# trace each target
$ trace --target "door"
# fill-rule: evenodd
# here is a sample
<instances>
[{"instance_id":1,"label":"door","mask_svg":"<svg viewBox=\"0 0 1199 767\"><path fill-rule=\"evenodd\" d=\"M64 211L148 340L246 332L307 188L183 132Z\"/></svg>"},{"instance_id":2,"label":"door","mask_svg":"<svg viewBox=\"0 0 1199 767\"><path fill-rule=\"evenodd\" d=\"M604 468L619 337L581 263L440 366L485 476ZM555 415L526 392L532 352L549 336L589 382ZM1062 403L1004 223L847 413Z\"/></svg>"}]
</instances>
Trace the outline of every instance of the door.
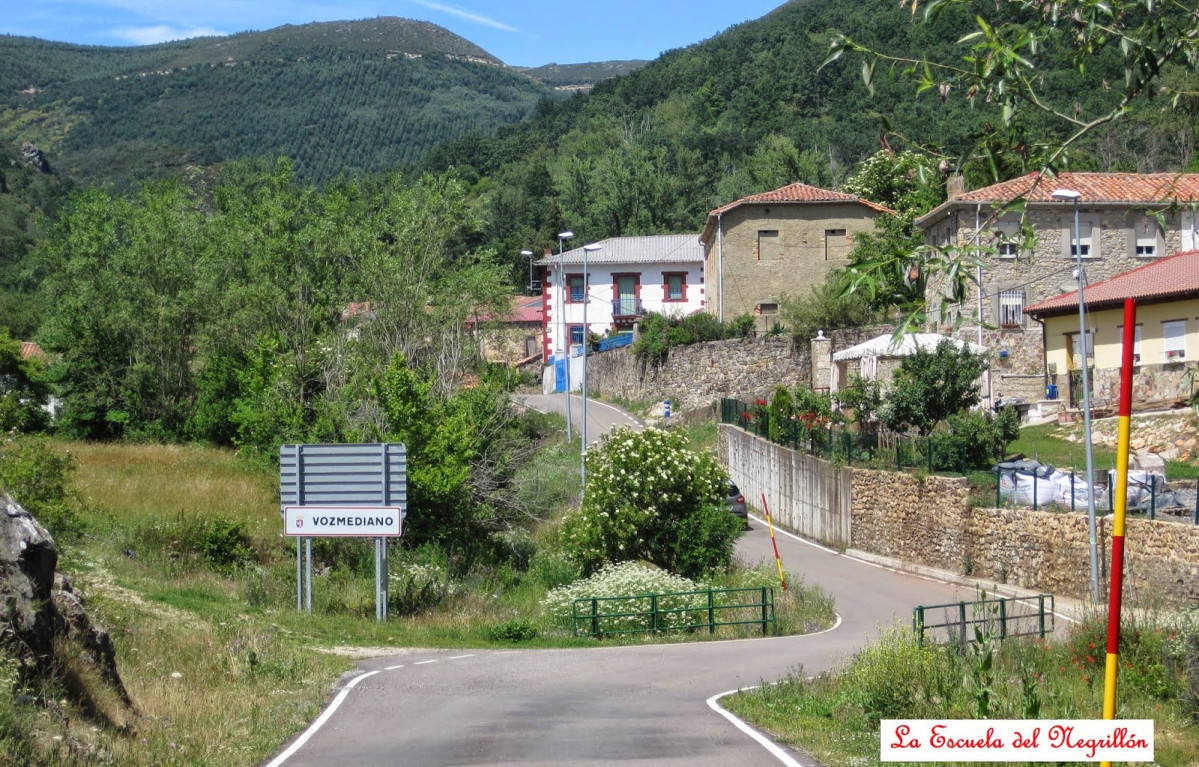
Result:
<instances>
[{"instance_id":1,"label":"door","mask_svg":"<svg viewBox=\"0 0 1199 767\"><path fill-rule=\"evenodd\" d=\"M622 275L617 278L617 300L614 309L614 316L628 317L637 315L637 294L638 278L633 275Z\"/></svg>"}]
</instances>

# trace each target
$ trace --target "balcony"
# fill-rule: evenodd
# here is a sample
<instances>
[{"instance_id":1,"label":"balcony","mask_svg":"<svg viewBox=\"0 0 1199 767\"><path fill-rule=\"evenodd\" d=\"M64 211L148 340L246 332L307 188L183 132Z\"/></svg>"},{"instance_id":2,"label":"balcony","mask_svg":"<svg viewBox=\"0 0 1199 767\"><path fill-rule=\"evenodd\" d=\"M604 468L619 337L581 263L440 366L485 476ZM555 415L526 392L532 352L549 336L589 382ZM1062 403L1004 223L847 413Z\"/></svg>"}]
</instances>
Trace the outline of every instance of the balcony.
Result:
<instances>
[{"instance_id":1,"label":"balcony","mask_svg":"<svg viewBox=\"0 0 1199 767\"><path fill-rule=\"evenodd\" d=\"M622 298L612 301L612 316L614 320L633 320L643 315L645 311L641 299L629 298Z\"/></svg>"}]
</instances>

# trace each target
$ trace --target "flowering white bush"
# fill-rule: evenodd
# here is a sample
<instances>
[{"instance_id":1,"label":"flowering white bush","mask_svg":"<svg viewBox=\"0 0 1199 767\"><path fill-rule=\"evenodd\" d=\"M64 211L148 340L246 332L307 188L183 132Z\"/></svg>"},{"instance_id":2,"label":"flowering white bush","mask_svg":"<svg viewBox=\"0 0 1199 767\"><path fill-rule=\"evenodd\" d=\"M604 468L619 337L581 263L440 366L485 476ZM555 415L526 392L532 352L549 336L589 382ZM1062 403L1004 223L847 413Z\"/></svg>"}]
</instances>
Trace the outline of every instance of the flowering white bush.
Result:
<instances>
[{"instance_id":1,"label":"flowering white bush","mask_svg":"<svg viewBox=\"0 0 1199 767\"><path fill-rule=\"evenodd\" d=\"M573 600L580 599L630 597L614 601L600 601L597 606L598 613L649 613L652 602L648 595L695 591L707 589L707 585L637 562L625 562L606 565L592 576L552 590L543 598L541 605L548 615L566 621L571 620ZM707 621L707 595L698 595L665 597L658 600L659 626L663 629ZM651 628L651 615L646 614L603 620L602 629L611 632ZM695 607L685 612L661 612Z\"/></svg>"},{"instance_id":2,"label":"flowering white bush","mask_svg":"<svg viewBox=\"0 0 1199 767\"><path fill-rule=\"evenodd\" d=\"M625 428L612 431L599 446L587 451L587 486L582 508L564 519L563 540L565 549L590 572L607 562L645 559L664 568L693 577L728 565L742 522L726 510L727 475L712 453L698 453L688 449L683 436L655 429L638 432Z\"/></svg>"},{"instance_id":3,"label":"flowering white bush","mask_svg":"<svg viewBox=\"0 0 1199 767\"><path fill-rule=\"evenodd\" d=\"M388 577L390 608L398 614L411 614L436 605L445 597L452 596L460 591L460 585L452 582L446 583L446 569L440 565L408 562L394 568Z\"/></svg>"}]
</instances>

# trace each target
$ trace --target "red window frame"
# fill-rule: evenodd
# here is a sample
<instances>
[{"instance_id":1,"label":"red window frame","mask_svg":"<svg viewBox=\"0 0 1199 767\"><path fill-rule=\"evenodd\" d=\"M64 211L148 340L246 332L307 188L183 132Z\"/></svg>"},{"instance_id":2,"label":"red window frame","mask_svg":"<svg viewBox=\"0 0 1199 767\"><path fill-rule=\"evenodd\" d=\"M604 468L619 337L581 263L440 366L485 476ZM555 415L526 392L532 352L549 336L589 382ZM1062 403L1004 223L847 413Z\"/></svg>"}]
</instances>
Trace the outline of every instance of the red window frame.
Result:
<instances>
[{"instance_id":1,"label":"red window frame","mask_svg":"<svg viewBox=\"0 0 1199 767\"><path fill-rule=\"evenodd\" d=\"M584 303L584 293L586 286L583 273L569 273L565 275L565 303L570 304L580 304ZM581 287L578 299L575 298L572 288L572 281L576 279L580 281Z\"/></svg>"},{"instance_id":2,"label":"red window frame","mask_svg":"<svg viewBox=\"0 0 1199 767\"><path fill-rule=\"evenodd\" d=\"M663 302L683 302L687 301L687 272L663 272ZM674 277L678 277L680 281L681 294L679 298L672 298L670 292L670 280Z\"/></svg>"}]
</instances>

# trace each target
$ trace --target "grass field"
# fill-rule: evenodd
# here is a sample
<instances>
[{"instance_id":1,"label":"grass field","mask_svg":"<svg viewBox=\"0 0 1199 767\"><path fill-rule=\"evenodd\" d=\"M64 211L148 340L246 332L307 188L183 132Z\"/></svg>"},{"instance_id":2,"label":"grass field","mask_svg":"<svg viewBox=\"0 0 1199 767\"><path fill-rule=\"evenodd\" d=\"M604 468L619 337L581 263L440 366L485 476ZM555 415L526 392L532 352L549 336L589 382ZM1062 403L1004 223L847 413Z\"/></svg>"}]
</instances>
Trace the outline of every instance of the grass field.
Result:
<instances>
[{"instance_id":1,"label":"grass field","mask_svg":"<svg viewBox=\"0 0 1199 767\"><path fill-rule=\"evenodd\" d=\"M541 602L549 587L574 576L551 556L533 556L527 567L503 562L479 565L448 580L444 552L391 545L393 605L408 604L407 612L384 623L376 622L371 541L317 541L320 560L334 563L316 574L312 616L296 610L294 544L281 535L276 471L252 465L231 452L191 446L51 442L51 449L74 457L74 483L81 500L82 534L61 544L60 568L71 574L94 619L114 636L119 671L135 705L115 727L98 726L67 704L0 706L0 764L244 765L260 763L320 712L338 678L355 667L347 655L357 648L512 646L506 637L521 637L521 647L586 647L595 645L543 613ZM515 501L534 519L553 519L578 501L578 445L551 441L514 480ZM779 600L778 631L805 631L832 621L831 605L812 613L822 600ZM532 526L512 546L535 549L553 538L553 523ZM719 630L714 639L751 635L756 629L731 627ZM656 641L707 640L707 634L661 635ZM429 577L446 590L426 604ZM698 429L695 444L711 444L716 431ZM639 637L613 637L604 644L655 641ZM55 701L61 694L50 688L36 697Z\"/></svg>"}]
</instances>

